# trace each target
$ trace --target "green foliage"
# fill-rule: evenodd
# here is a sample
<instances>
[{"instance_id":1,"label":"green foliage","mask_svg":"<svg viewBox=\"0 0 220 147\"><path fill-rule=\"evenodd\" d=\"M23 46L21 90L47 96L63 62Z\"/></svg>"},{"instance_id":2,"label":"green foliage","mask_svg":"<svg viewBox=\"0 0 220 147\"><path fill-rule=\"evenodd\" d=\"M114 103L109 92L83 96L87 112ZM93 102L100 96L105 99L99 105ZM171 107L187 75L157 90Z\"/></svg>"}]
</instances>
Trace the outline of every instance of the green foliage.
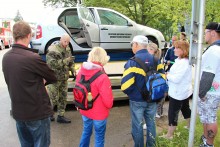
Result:
<instances>
[{"instance_id":1,"label":"green foliage","mask_svg":"<svg viewBox=\"0 0 220 147\"><path fill-rule=\"evenodd\" d=\"M212 21L216 22L220 22L219 10L220 4L220 0L206 0L206 16L205 21L206 25L207 23Z\"/></svg>"},{"instance_id":2,"label":"green foliage","mask_svg":"<svg viewBox=\"0 0 220 147\"><path fill-rule=\"evenodd\" d=\"M178 34L180 26L187 26L185 24L191 21L192 0L165 0L167 1L161 0L82 0L86 6L104 7L113 9L120 12L136 22L140 24L144 25L160 30L164 35L166 40L170 39L173 34ZM220 22L219 10L220 4L220 0L206 0L206 12L205 23L212 21ZM66 7L67 6L75 6L78 0L43 0L43 4L57 7L62 6Z\"/></svg>"},{"instance_id":3,"label":"green foliage","mask_svg":"<svg viewBox=\"0 0 220 147\"><path fill-rule=\"evenodd\" d=\"M157 137L156 143L156 147L186 147L188 146L189 134L189 130L188 130L183 127L187 124L185 123L187 122L183 121L179 123L174 135L174 138L172 140L168 140L163 138ZM199 146L201 143L201 136L203 133L203 126L200 122L199 117L197 116L195 128L194 141L194 146ZM215 143L214 141L215 146L219 145L220 144L220 140L217 138L220 138L220 134L219 132L215 138ZM162 133L157 135L159 136L166 133L165 129ZM219 111L217 115L219 115L216 117L220 118L220 111ZM220 119L218 121L218 129L220 126Z\"/></svg>"},{"instance_id":4,"label":"green foliage","mask_svg":"<svg viewBox=\"0 0 220 147\"><path fill-rule=\"evenodd\" d=\"M23 20L23 18L20 13L19 10L18 10L16 15L14 19L15 22Z\"/></svg>"},{"instance_id":5,"label":"green foliage","mask_svg":"<svg viewBox=\"0 0 220 147\"><path fill-rule=\"evenodd\" d=\"M75 6L77 2L77 0L43 0L43 2L45 6L60 7L68 7Z\"/></svg>"}]
</instances>

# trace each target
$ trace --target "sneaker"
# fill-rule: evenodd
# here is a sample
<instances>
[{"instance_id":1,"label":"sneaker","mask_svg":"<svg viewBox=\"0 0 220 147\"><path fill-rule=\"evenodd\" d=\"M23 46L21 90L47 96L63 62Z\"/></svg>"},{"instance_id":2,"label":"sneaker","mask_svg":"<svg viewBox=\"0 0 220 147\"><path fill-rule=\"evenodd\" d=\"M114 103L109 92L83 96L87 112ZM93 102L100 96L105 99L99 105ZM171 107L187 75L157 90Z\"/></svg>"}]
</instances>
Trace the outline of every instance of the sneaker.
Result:
<instances>
[{"instance_id":1,"label":"sneaker","mask_svg":"<svg viewBox=\"0 0 220 147\"><path fill-rule=\"evenodd\" d=\"M143 129L146 130L147 129L146 122L143 126Z\"/></svg>"},{"instance_id":2,"label":"sneaker","mask_svg":"<svg viewBox=\"0 0 220 147\"><path fill-rule=\"evenodd\" d=\"M63 116L59 116L58 114L57 121L59 123L71 123L71 120Z\"/></svg>"},{"instance_id":3,"label":"sneaker","mask_svg":"<svg viewBox=\"0 0 220 147\"><path fill-rule=\"evenodd\" d=\"M214 147L214 145L207 145L206 143L204 144L203 142L202 145L201 143L199 147Z\"/></svg>"},{"instance_id":4,"label":"sneaker","mask_svg":"<svg viewBox=\"0 0 220 147\"><path fill-rule=\"evenodd\" d=\"M203 134L201 137L201 140L204 145L205 144L206 144L207 139L206 138Z\"/></svg>"},{"instance_id":5,"label":"sneaker","mask_svg":"<svg viewBox=\"0 0 220 147\"><path fill-rule=\"evenodd\" d=\"M156 115L155 117L157 118L160 118L161 116L157 114Z\"/></svg>"}]
</instances>

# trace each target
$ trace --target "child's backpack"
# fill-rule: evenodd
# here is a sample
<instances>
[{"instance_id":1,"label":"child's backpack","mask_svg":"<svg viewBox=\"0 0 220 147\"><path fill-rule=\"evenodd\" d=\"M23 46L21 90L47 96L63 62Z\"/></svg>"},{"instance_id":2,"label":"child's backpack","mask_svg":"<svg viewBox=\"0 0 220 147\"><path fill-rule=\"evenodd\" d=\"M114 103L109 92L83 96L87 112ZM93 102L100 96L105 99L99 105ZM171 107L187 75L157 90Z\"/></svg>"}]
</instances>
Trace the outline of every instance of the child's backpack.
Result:
<instances>
[{"instance_id":1,"label":"child's backpack","mask_svg":"<svg viewBox=\"0 0 220 147\"><path fill-rule=\"evenodd\" d=\"M74 103L76 108L84 110L88 110L92 108L93 106L94 101L99 97L99 93L95 98L92 98L91 91L91 89L90 84L97 78L102 74L104 74L104 72L103 71L99 71L93 75L89 80L85 80L85 75L81 75L81 79L77 82L76 82L74 87L73 88L74 101L72 102Z\"/></svg>"},{"instance_id":2,"label":"child's backpack","mask_svg":"<svg viewBox=\"0 0 220 147\"><path fill-rule=\"evenodd\" d=\"M146 74L145 80L145 84L146 88L143 90L138 87L137 84L135 84L142 95L143 98L148 102L157 102L164 98L164 94L167 90L167 86L166 81L157 70L157 65L158 61L155 57L153 67L147 67L145 63L138 58L136 57L131 58L131 59L137 62L145 72Z\"/></svg>"}]
</instances>

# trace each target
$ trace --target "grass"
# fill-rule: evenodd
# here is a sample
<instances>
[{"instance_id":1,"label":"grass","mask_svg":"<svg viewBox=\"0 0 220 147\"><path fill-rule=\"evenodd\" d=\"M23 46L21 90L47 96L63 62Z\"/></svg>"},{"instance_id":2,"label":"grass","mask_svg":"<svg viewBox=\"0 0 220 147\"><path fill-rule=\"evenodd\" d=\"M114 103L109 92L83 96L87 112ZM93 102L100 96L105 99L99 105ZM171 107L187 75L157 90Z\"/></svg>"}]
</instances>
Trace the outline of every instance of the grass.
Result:
<instances>
[{"instance_id":1,"label":"grass","mask_svg":"<svg viewBox=\"0 0 220 147\"><path fill-rule=\"evenodd\" d=\"M174 137L172 140L169 140L162 138L157 137L156 143L156 147L187 147L188 145L189 131L183 127L186 125L186 121L183 121L178 123L178 126L175 132ZM203 133L203 127L198 116L197 115L195 128L194 141L194 146L198 146L202 143L201 142L200 138ZM214 145L216 146L220 144L220 139L219 141L220 135L220 130L218 130L218 133L215 139ZM166 133L167 131L168 130L163 130L161 134L158 134L158 136L159 136ZM220 119L219 119L218 120L218 128L220 128ZM217 116L217 117L220 118L220 111L218 111Z\"/></svg>"}]
</instances>

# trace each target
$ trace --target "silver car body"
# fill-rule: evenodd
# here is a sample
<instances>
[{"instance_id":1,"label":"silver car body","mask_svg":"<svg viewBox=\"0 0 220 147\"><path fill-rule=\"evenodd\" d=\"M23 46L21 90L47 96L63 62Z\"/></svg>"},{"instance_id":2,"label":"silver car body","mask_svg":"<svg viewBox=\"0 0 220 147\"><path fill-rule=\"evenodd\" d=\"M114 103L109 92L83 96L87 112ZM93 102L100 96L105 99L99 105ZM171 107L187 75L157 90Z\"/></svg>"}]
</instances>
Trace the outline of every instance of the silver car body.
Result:
<instances>
[{"instance_id":1,"label":"silver car body","mask_svg":"<svg viewBox=\"0 0 220 147\"><path fill-rule=\"evenodd\" d=\"M120 100L128 97L120 90L120 83L124 67L125 62L133 55L131 48L131 44L132 38L136 35L143 35L148 37L152 41L158 44L159 48L164 48L165 40L161 32L155 29L145 26L136 23L124 15L118 12L111 9L106 8L92 7L87 8L79 6L78 7L62 8L56 9L50 13L45 15L42 19L36 26L36 31L32 39L32 44L34 49L38 49L40 54L45 54L47 50L50 45L57 42L64 33L68 33L71 37L70 44L74 57L75 55L76 69L80 69L81 63L87 60L87 55L91 48L95 46L100 46L104 48L110 56L110 62L104 67L106 72L109 76L112 83L113 92L115 99ZM71 78L69 80L68 101L71 102L73 97L72 94L72 88L74 84ZM80 31L83 35L85 43L79 43L78 39L83 39L75 37Z\"/></svg>"}]
</instances>

